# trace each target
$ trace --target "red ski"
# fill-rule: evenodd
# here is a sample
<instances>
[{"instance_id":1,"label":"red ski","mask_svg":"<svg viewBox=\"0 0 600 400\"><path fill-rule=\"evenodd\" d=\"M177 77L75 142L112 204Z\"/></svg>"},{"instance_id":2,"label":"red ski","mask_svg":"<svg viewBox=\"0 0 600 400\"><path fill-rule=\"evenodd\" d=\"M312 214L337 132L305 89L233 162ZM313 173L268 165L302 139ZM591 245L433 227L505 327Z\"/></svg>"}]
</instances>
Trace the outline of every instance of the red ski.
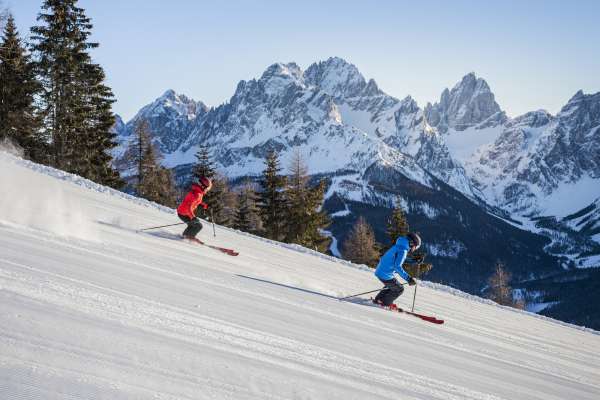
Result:
<instances>
[{"instance_id":1,"label":"red ski","mask_svg":"<svg viewBox=\"0 0 600 400\"><path fill-rule=\"evenodd\" d=\"M231 256L238 256L239 252L235 251L235 250L207 244L196 238L184 238L184 240L186 240L192 243L194 243L209 247L222 252Z\"/></svg>"},{"instance_id":2,"label":"red ski","mask_svg":"<svg viewBox=\"0 0 600 400\"><path fill-rule=\"evenodd\" d=\"M395 311L401 313L409 314L426 321L437 324L443 324L445 320L437 319L436 317L420 314L405 310L393 304L390 306L385 306L374 303L371 303L375 306L385 309L389 311Z\"/></svg>"},{"instance_id":3,"label":"red ski","mask_svg":"<svg viewBox=\"0 0 600 400\"><path fill-rule=\"evenodd\" d=\"M437 324L443 324L445 320L437 319L438 318L432 316L428 316L408 311L397 308L397 311L403 313L409 314L419 318L426 321Z\"/></svg>"}]
</instances>

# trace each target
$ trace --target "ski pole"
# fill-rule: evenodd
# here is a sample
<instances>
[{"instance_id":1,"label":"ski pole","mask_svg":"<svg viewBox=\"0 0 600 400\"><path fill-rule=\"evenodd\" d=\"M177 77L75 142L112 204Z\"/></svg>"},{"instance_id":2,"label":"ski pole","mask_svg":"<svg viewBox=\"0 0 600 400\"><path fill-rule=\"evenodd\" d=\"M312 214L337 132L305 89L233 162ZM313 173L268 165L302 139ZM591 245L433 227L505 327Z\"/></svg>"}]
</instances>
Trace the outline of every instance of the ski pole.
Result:
<instances>
[{"instance_id":1,"label":"ski pole","mask_svg":"<svg viewBox=\"0 0 600 400\"><path fill-rule=\"evenodd\" d=\"M415 287L413 297L413 301L412 305L411 312L414 312L414 307L416 298L417 286L416 279L415 282ZM420 263L419 266L417 268L417 276L421 275L420 274Z\"/></svg>"},{"instance_id":2,"label":"ski pole","mask_svg":"<svg viewBox=\"0 0 600 400\"><path fill-rule=\"evenodd\" d=\"M167 227L179 225L186 224L182 222L181 223L177 223L168 225L159 226L146 228L140 229L137 231L143 231L155 229Z\"/></svg>"},{"instance_id":3,"label":"ski pole","mask_svg":"<svg viewBox=\"0 0 600 400\"><path fill-rule=\"evenodd\" d=\"M341 298L338 299L341 300L342 300L354 297L365 294L372 293L381 290L385 288L379 288L381 289L377 289L365 292L352 295Z\"/></svg>"},{"instance_id":4,"label":"ski pole","mask_svg":"<svg viewBox=\"0 0 600 400\"><path fill-rule=\"evenodd\" d=\"M413 304L412 302L411 312L414 312L414 308L416 296L417 288L417 284L415 284L415 288L413 298Z\"/></svg>"},{"instance_id":5,"label":"ski pole","mask_svg":"<svg viewBox=\"0 0 600 400\"><path fill-rule=\"evenodd\" d=\"M348 296L342 298L338 298L338 300L342 300L354 297L365 294L371 293L385 289L386 288L385 286L382 288L373 290L366 292L356 294ZM401 283L401 285L406 285L406 283Z\"/></svg>"},{"instance_id":6,"label":"ski pole","mask_svg":"<svg viewBox=\"0 0 600 400\"><path fill-rule=\"evenodd\" d=\"M214 217L212 207L211 210L211 219L213 227L213 236L216 237L216 233L215 226Z\"/></svg>"}]
</instances>

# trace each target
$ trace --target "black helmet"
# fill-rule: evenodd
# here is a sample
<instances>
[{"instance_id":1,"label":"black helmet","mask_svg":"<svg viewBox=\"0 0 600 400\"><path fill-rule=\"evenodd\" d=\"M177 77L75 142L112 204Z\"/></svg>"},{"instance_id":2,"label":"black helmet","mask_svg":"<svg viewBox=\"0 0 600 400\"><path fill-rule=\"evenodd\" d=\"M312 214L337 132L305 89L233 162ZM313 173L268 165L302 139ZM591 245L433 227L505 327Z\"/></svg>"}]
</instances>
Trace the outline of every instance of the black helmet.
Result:
<instances>
[{"instance_id":1,"label":"black helmet","mask_svg":"<svg viewBox=\"0 0 600 400\"><path fill-rule=\"evenodd\" d=\"M412 250L417 250L421 245L421 239L418 234L411 232L410 232L406 235L409 241L409 243L414 249Z\"/></svg>"},{"instance_id":2,"label":"black helmet","mask_svg":"<svg viewBox=\"0 0 600 400\"><path fill-rule=\"evenodd\" d=\"M210 179L204 176L203 176L198 179L198 183L204 187L205 188L206 188L212 185L212 183Z\"/></svg>"}]
</instances>

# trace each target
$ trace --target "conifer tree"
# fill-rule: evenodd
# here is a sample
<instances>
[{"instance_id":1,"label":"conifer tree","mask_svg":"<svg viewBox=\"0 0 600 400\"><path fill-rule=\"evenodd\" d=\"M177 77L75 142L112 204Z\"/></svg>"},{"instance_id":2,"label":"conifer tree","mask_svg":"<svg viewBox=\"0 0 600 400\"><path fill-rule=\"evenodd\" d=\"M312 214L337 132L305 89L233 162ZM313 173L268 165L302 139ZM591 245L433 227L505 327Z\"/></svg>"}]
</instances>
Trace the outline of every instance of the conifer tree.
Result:
<instances>
[{"instance_id":1,"label":"conifer tree","mask_svg":"<svg viewBox=\"0 0 600 400\"><path fill-rule=\"evenodd\" d=\"M203 201L211 207L208 211L200 210L207 219L211 214L215 219L215 223L227 225L231 222L229 217L230 215L225 208L225 199L228 198L228 185L225 177L217 173L208 147L202 144L196 154L197 161L193 168L193 175L196 180L203 176L209 178L213 183L213 187L205 196Z\"/></svg>"},{"instance_id":2,"label":"conifer tree","mask_svg":"<svg viewBox=\"0 0 600 400\"><path fill-rule=\"evenodd\" d=\"M151 145L150 128L148 122L145 120L138 120L135 124L134 133L130 139L129 143L124 155L125 165L130 172L135 176L136 181L135 186L139 186L144 179L144 167L143 169L145 151L147 147Z\"/></svg>"},{"instance_id":3,"label":"conifer tree","mask_svg":"<svg viewBox=\"0 0 600 400\"><path fill-rule=\"evenodd\" d=\"M393 246L398 238L402 236L406 236L410 230L404 211L401 206L401 199L399 196L392 211L392 214L388 220L386 232L390 240L390 244L385 251ZM403 267L409 275L415 278L419 278L424 275L432 269L433 265L429 263L424 263L425 254L422 250L411 254L410 261L403 264ZM414 262L413 259L419 260Z\"/></svg>"},{"instance_id":4,"label":"conifer tree","mask_svg":"<svg viewBox=\"0 0 600 400\"><path fill-rule=\"evenodd\" d=\"M135 173L136 177L135 191L138 196L158 203L170 207L176 206L176 192L171 171L159 165L161 155L152 143L150 133L148 122L144 120L140 120L135 127L135 134L130 143L125 156L129 164L131 171Z\"/></svg>"},{"instance_id":5,"label":"conifer tree","mask_svg":"<svg viewBox=\"0 0 600 400\"><path fill-rule=\"evenodd\" d=\"M343 246L343 252L344 258L358 264L364 264L373 267L377 264L379 257L378 244L377 244L373 230L363 217L361 215L355 224Z\"/></svg>"},{"instance_id":6,"label":"conifer tree","mask_svg":"<svg viewBox=\"0 0 600 400\"><path fill-rule=\"evenodd\" d=\"M329 220L326 214L321 209L325 187L325 181L321 181L318 185L312 188L308 184L309 178L308 173L308 169L304 162L300 153L296 152L293 156L289 170L290 173L286 190L287 213L286 220L286 232L285 241L289 243L296 243L311 248L315 248L320 251L325 251L329 239L321 235L320 230L329 225Z\"/></svg>"},{"instance_id":7,"label":"conifer tree","mask_svg":"<svg viewBox=\"0 0 600 400\"><path fill-rule=\"evenodd\" d=\"M104 72L100 66L90 63L86 68L86 82L88 87L87 94L88 117L86 120L85 143L80 152L85 151L87 155L84 160L83 170L87 170L87 176L96 182L116 188L120 188L124 184L119 173L112 163L113 159L110 150L116 147L116 134L112 128L115 122L115 117L112 111L112 105L114 101L112 90L103 83L105 78Z\"/></svg>"},{"instance_id":8,"label":"conifer tree","mask_svg":"<svg viewBox=\"0 0 600 400\"><path fill-rule=\"evenodd\" d=\"M233 226L234 228L245 232L254 233L259 233L261 229L261 224L256 205L256 197L254 188L250 181L246 180L237 197L237 204Z\"/></svg>"},{"instance_id":9,"label":"conifer tree","mask_svg":"<svg viewBox=\"0 0 600 400\"><path fill-rule=\"evenodd\" d=\"M279 160L275 151L270 151L267 155L265 161L265 169L262 177L259 182L260 188L257 194L258 199L257 204L262 222L265 236L270 239L281 241L284 237L285 233L284 229L286 212L286 204L284 194L284 190L286 183L286 178L280 174L281 169L279 165Z\"/></svg>"},{"instance_id":10,"label":"conifer tree","mask_svg":"<svg viewBox=\"0 0 600 400\"><path fill-rule=\"evenodd\" d=\"M404 212L401 205L400 199L399 197L388 221L387 228L386 232L390 240L390 247L395 243L398 237L407 235L410 229Z\"/></svg>"},{"instance_id":11,"label":"conifer tree","mask_svg":"<svg viewBox=\"0 0 600 400\"><path fill-rule=\"evenodd\" d=\"M197 179L203 176L208 178L212 180L215 175L215 169L210 153L208 146L204 145L200 145L196 157L197 161L193 168L193 176Z\"/></svg>"},{"instance_id":12,"label":"conifer tree","mask_svg":"<svg viewBox=\"0 0 600 400\"><path fill-rule=\"evenodd\" d=\"M227 177L216 171L213 180L213 187L206 197L207 198L206 202L210 205L209 213L212 219L214 216L214 223L221 225L231 227L234 223L237 198L236 194L230 189Z\"/></svg>"},{"instance_id":13,"label":"conifer tree","mask_svg":"<svg viewBox=\"0 0 600 400\"><path fill-rule=\"evenodd\" d=\"M42 25L32 27L33 48L37 55L36 67L44 89L41 97L46 129L49 135L51 149L50 154L50 164L58 168L84 176L102 183L118 185L117 173L113 169L109 152L115 145L113 134L110 129L115 120L110 108L114 97L108 87L103 84L104 74L100 66L93 63L88 51L99 45L88 41L92 27L90 20L85 14L83 9L77 6L77 0L45 0L38 18Z\"/></svg>"},{"instance_id":14,"label":"conifer tree","mask_svg":"<svg viewBox=\"0 0 600 400\"><path fill-rule=\"evenodd\" d=\"M18 34L14 19L9 13L0 45L0 139L7 139L24 150L24 155L37 161L43 161L44 149L45 142L41 130L41 119L36 109L35 102L35 96L42 89L35 75L34 66Z\"/></svg>"},{"instance_id":15,"label":"conifer tree","mask_svg":"<svg viewBox=\"0 0 600 400\"><path fill-rule=\"evenodd\" d=\"M330 225L331 221L326 213L322 208L326 187L326 180L321 180L317 185L309 190L306 205L307 214L306 223L303 236L301 239L300 244L310 248L313 248L321 252L325 252L329 246L331 239L322 235L321 231Z\"/></svg>"},{"instance_id":16,"label":"conifer tree","mask_svg":"<svg viewBox=\"0 0 600 400\"><path fill-rule=\"evenodd\" d=\"M308 199L309 191L307 186L308 182L308 169L303 160L298 150L293 156L288 170L289 175L285 192L286 202L286 230L285 241L289 243L296 243L300 242L303 236L307 221L308 212Z\"/></svg>"}]
</instances>

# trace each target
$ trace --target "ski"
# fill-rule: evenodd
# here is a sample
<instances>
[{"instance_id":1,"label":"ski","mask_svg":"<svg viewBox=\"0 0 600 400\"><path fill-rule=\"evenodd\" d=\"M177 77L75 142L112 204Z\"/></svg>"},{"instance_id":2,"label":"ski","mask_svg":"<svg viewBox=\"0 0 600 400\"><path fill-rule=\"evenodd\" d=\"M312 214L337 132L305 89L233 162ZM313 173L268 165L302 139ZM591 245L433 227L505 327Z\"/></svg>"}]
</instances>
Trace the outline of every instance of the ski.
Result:
<instances>
[{"instance_id":1,"label":"ski","mask_svg":"<svg viewBox=\"0 0 600 400\"><path fill-rule=\"evenodd\" d=\"M402 308L398 307L394 304L388 307L381 305L373 303L371 298L372 305L386 310L391 311L408 314L414 316L423 320L429 322L436 324L443 324L444 320L439 319L435 317L412 312L411 311L403 310Z\"/></svg>"},{"instance_id":2,"label":"ski","mask_svg":"<svg viewBox=\"0 0 600 400\"><path fill-rule=\"evenodd\" d=\"M397 311L402 313L406 313L407 314L412 315L426 321L437 324L443 324L445 320L437 319L438 318L432 316L428 316L408 311L397 308Z\"/></svg>"},{"instance_id":3,"label":"ski","mask_svg":"<svg viewBox=\"0 0 600 400\"><path fill-rule=\"evenodd\" d=\"M238 256L240 253L232 249L207 244L196 238L190 239L192 238L183 238L183 240L209 247L216 250L220 251L231 256Z\"/></svg>"}]
</instances>

